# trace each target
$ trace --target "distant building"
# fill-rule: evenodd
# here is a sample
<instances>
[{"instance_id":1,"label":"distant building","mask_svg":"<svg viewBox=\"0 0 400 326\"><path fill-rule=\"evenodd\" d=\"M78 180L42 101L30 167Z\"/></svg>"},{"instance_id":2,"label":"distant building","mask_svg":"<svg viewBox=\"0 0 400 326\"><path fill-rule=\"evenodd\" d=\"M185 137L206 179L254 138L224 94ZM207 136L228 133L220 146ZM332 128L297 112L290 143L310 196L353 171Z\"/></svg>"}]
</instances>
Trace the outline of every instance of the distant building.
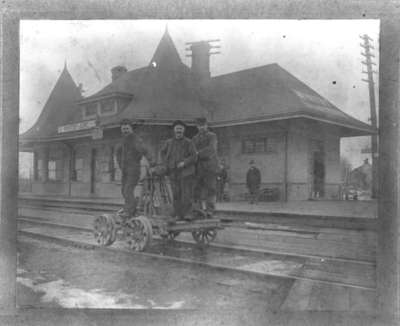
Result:
<instances>
[{"instance_id":1,"label":"distant building","mask_svg":"<svg viewBox=\"0 0 400 326\"><path fill-rule=\"evenodd\" d=\"M349 180L349 184L361 190L365 190L368 191L372 190L372 165L370 164L368 159L365 159L363 165L360 166L351 171Z\"/></svg>"},{"instance_id":2,"label":"distant building","mask_svg":"<svg viewBox=\"0 0 400 326\"><path fill-rule=\"evenodd\" d=\"M370 126L344 113L276 63L212 77L209 68L210 45L206 42L199 42L192 45L192 67L187 67L182 61L167 30L163 36L147 66L129 71L123 65L111 68L111 82L98 92L84 98L67 69L63 70L40 115L33 127L20 136L20 150L34 152L34 178L32 189L33 194L90 197L120 197L120 172L116 164L115 155L120 138L119 123L124 117L141 122L138 130L156 155L162 143L171 133L169 126L174 119L181 119L188 123L188 137L192 136L196 131L193 125L193 118L204 115L209 119L211 128L217 133L219 140L219 154L230 167L230 197L237 200L246 193L245 176L249 161L254 158L262 174L262 188L279 189L280 200L308 200L311 196L330 199L338 197L341 182L340 167L340 137L371 135L374 131Z\"/></svg>"}]
</instances>

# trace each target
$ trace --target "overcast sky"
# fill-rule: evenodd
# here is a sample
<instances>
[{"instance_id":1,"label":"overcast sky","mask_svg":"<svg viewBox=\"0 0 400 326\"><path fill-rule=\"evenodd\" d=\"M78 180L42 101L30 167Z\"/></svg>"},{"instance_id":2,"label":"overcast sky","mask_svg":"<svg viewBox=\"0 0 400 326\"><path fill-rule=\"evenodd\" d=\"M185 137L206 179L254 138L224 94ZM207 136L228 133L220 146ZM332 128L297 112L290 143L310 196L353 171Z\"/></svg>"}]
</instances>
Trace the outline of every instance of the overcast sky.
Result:
<instances>
[{"instance_id":1,"label":"overcast sky","mask_svg":"<svg viewBox=\"0 0 400 326\"><path fill-rule=\"evenodd\" d=\"M221 54L211 56L211 72L213 76L272 63L277 63L307 84L342 110L363 121L369 123L369 101L367 84L360 80L366 76L362 72L362 60L359 34L368 34L374 41L376 61L378 63L378 53L379 21L375 20L170 20L144 20L120 21L116 20L66 21L21 21L20 111L22 132L35 122L66 62L69 70L76 83L82 83L87 97L110 82L111 77L110 70L113 66L122 65L131 70L148 64L167 25L170 34L184 63L190 66L190 58L185 57L185 42L209 39L220 39ZM368 144L368 140L355 140L342 142L342 155L348 157L354 166L358 166L364 157L360 154L360 147Z\"/></svg>"}]
</instances>

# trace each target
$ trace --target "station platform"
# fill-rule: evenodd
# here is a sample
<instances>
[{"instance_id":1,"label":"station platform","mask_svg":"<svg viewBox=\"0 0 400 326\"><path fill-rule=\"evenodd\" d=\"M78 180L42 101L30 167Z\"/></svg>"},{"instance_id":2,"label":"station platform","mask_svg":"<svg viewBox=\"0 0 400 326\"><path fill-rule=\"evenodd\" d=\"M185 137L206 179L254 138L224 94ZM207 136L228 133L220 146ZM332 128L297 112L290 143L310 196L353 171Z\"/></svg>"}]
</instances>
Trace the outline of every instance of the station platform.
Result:
<instances>
[{"instance_id":1,"label":"station platform","mask_svg":"<svg viewBox=\"0 0 400 326\"><path fill-rule=\"evenodd\" d=\"M308 216L329 217L358 218L373 219L377 217L377 202L373 200L365 201L353 201L323 200L313 201L308 201L271 202L262 202L255 204L250 204L244 201L232 202L221 202L216 204L216 211L223 212L261 214L271 214L275 216ZM64 202L69 202L111 205L123 205L123 198L80 197L73 197L50 195L43 196L39 195L33 195L29 193L19 193L19 199L50 200Z\"/></svg>"},{"instance_id":2,"label":"station platform","mask_svg":"<svg viewBox=\"0 0 400 326\"><path fill-rule=\"evenodd\" d=\"M255 204L250 204L246 202L229 202L217 203L216 208L216 217L229 221L259 223L277 223L285 225L301 225L317 227L326 227L350 229L363 230L361 229L375 230L377 225L377 201L322 201L266 202ZM123 204L122 198L77 197L55 196L44 196L21 193L19 196L19 206L46 206L50 205L68 208L101 210L114 211L120 208Z\"/></svg>"},{"instance_id":3,"label":"station platform","mask_svg":"<svg viewBox=\"0 0 400 326\"><path fill-rule=\"evenodd\" d=\"M220 211L225 211L251 213L269 213L278 216L311 216L328 217L359 218L372 219L377 217L377 201L335 201L337 200L325 201L319 200L317 201L301 201L279 202L264 202L255 204L251 204L244 202L217 203L217 209Z\"/></svg>"}]
</instances>

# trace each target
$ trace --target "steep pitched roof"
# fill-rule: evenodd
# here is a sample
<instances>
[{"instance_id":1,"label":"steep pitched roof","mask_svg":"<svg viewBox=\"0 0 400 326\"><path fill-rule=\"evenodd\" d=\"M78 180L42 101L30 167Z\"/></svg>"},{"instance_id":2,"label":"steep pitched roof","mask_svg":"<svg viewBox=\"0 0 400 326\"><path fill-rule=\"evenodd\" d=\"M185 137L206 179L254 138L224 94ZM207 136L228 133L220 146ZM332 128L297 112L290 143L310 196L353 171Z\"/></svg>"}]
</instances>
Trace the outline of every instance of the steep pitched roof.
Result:
<instances>
[{"instance_id":1,"label":"steep pitched roof","mask_svg":"<svg viewBox=\"0 0 400 326\"><path fill-rule=\"evenodd\" d=\"M129 94L133 95L141 83L145 74L146 74L148 67L143 67L138 69L132 70L125 73L116 80L107 85L99 91L85 98L84 100L94 99L100 97L111 94L116 93L122 93Z\"/></svg>"},{"instance_id":2,"label":"steep pitched roof","mask_svg":"<svg viewBox=\"0 0 400 326\"><path fill-rule=\"evenodd\" d=\"M142 119L160 122L168 122L178 118L184 120L191 120L203 113L204 109L200 103L197 91L197 86L193 80L191 70L181 60L167 29L166 29L150 61L148 66L125 73L119 78L85 100L102 96L113 93L125 93L132 94L134 98L125 110L116 116L101 119L101 124L106 125L117 123L123 118L133 119Z\"/></svg>"},{"instance_id":3,"label":"steep pitched roof","mask_svg":"<svg viewBox=\"0 0 400 326\"><path fill-rule=\"evenodd\" d=\"M47 137L52 135L57 134L57 127L68 123L73 120L74 117L79 109L77 102L82 99L81 93L65 65L63 70L58 79L39 117L33 126L19 137L22 139Z\"/></svg>"},{"instance_id":4,"label":"steep pitched roof","mask_svg":"<svg viewBox=\"0 0 400 326\"><path fill-rule=\"evenodd\" d=\"M146 120L152 123L167 123L178 118L188 122L201 115L207 115L214 127L291 118L304 118L317 120L343 127L343 135L366 135L376 132L372 127L346 114L287 71L277 64L266 65L214 77L201 85L196 82L191 71L181 60L174 44L166 29L148 65L125 73L96 93L84 99L85 101L119 93L132 95L131 103L121 112L111 117L101 117L100 122L103 126L112 126L124 118ZM32 128L22 135L22 138L47 137L57 135L57 126L78 122L82 119L76 102L83 100L80 93L65 67L38 120ZM60 137L68 137L67 133Z\"/></svg>"},{"instance_id":5,"label":"steep pitched roof","mask_svg":"<svg viewBox=\"0 0 400 326\"><path fill-rule=\"evenodd\" d=\"M343 112L304 83L277 64L270 64L212 78L209 86L209 90L213 105L213 120L216 126L242 123L272 119L302 117L314 119L343 126L349 128L355 128L361 133L368 133L375 132L371 126L360 121Z\"/></svg>"},{"instance_id":6,"label":"steep pitched roof","mask_svg":"<svg viewBox=\"0 0 400 326\"><path fill-rule=\"evenodd\" d=\"M166 68L173 69L182 65L182 62L179 55L177 50L169 33L167 27L157 47L149 64L154 66L158 66L162 68Z\"/></svg>"},{"instance_id":7,"label":"steep pitched roof","mask_svg":"<svg viewBox=\"0 0 400 326\"><path fill-rule=\"evenodd\" d=\"M182 120L189 121L205 113L197 92L197 88L192 79L191 73L189 68L182 64L180 67L173 72L165 73L162 68L156 67L148 67L142 77L141 81L133 91L134 97L128 106L118 115L102 119L102 124L107 125L117 123L122 119L141 119L159 123L167 123L178 118Z\"/></svg>"},{"instance_id":8,"label":"steep pitched roof","mask_svg":"<svg viewBox=\"0 0 400 326\"><path fill-rule=\"evenodd\" d=\"M182 63L177 50L167 29L166 29L148 65L144 67L129 71L125 73L117 79L109 84L99 91L85 98L85 100L95 99L96 98L114 93L122 93L136 95L141 87L149 78L149 74L153 74L156 70L159 75L163 75L163 79L167 79L165 75L176 75L190 73L190 69ZM146 88L151 87L147 82Z\"/></svg>"}]
</instances>

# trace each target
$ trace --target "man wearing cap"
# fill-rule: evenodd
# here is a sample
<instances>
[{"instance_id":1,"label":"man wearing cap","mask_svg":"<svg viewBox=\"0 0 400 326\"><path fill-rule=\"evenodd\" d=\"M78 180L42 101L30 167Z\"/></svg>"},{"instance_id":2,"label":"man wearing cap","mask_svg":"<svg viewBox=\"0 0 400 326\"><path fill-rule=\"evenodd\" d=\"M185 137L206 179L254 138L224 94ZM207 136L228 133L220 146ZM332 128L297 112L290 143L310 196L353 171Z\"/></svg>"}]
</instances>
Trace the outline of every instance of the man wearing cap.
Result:
<instances>
[{"instance_id":1,"label":"man wearing cap","mask_svg":"<svg viewBox=\"0 0 400 326\"><path fill-rule=\"evenodd\" d=\"M249 191L250 200L250 204L257 203L258 199L259 191L261 183L261 174L259 170L255 165L255 164L254 160L250 160L250 167L247 173L246 178L246 184Z\"/></svg>"},{"instance_id":2,"label":"man wearing cap","mask_svg":"<svg viewBox=\"0 0 400 326\"><path fill-rule=\"evenodd\" d=\"M208 126L206 118L202 117L196 119L196 124L199 131L193 138L192 140L196 149L198 157L196 167L196 174L195 197L196 201L201 205L201 208L205 209L211 216L215 210L216 194L216 177L218 170L217 145L217 138L216 134L208 130Z\"/></svg>"},{"instance_id":3,"label":"man wearing cap","mask_svg":"<svg viewBox=\"0 0 400 326\"><path fill-rule=\"evenodd\" d=\"M142 140L133 130L133 126L129 120L125 119L120 122L120 129L123 137L121 146L117 149L117 162L122 172L121 183L122 183L121 192L124 198L125 203L124 207L124 211L121 217L125 219L136 214L137 201L134 195L134 190L137 185L140 178L141 169L140 162L143 156L146 157L150 164L152 164L152 159L148 151L145 147Z\"/></svg>"},{"instance_id":4,"label":"man wearing cap","mask_svg":"<svg viewBox=\"0 0 400 326\"><path fill-rule=\"evenodd\" d=\"M174 212L173 216L179 219L184 219L192 208L193 192L193 177L195 172L196 152L192 141L184 136L186 126L182 121L178 120L171 124L175 135L166 141L160 152L162 162L170 179L173 196L173 204Z\"/></svg>"}]
</instances>

